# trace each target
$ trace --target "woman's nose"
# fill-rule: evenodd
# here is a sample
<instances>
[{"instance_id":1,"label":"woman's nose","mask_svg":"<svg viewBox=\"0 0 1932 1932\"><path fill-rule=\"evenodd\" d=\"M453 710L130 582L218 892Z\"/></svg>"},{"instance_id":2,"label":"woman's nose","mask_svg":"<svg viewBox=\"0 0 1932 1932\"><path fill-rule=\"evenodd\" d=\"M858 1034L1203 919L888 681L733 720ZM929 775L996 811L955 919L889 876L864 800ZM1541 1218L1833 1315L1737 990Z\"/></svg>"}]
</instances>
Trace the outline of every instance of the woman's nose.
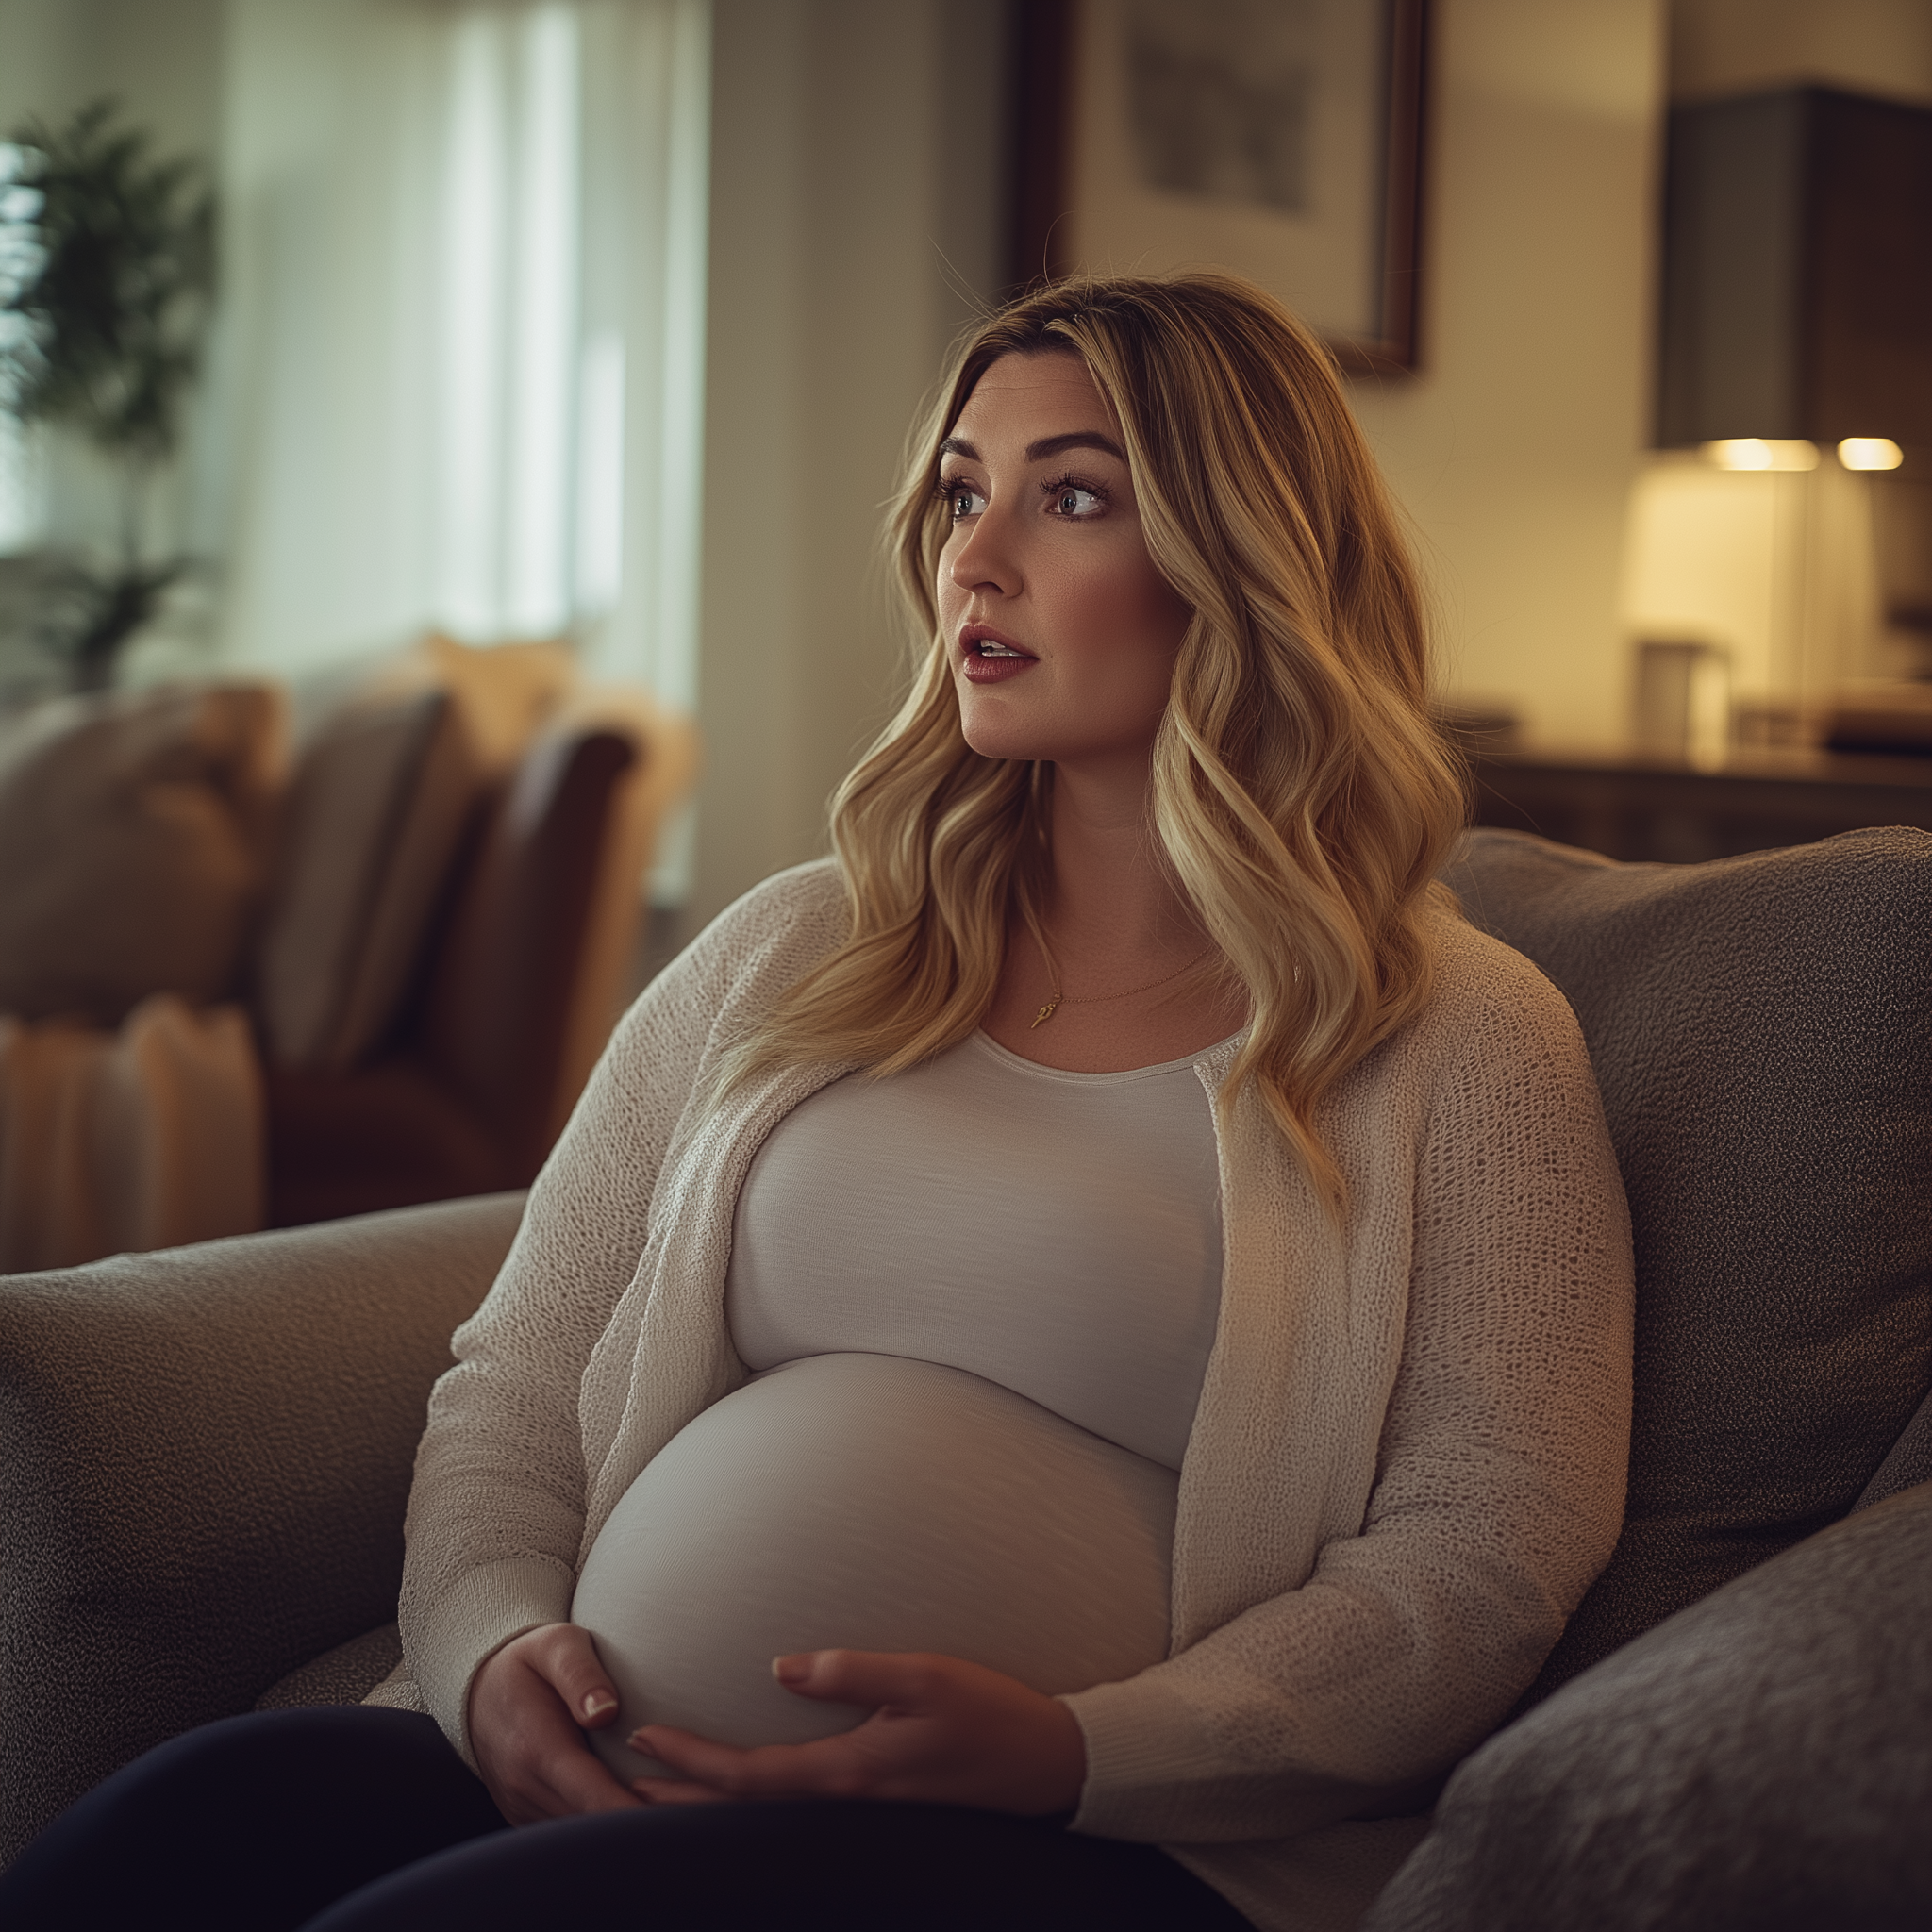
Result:
<instances>
[{"instance_id":1,"label":"woman's nose","mask_svg":"<svg viewBox=\"0 0 1932 1932\"><path fill-rule=\"evenodd\" d=\"M1020 574L1009 520L996 506L990 506L970 521L947 561L947 571L955 586L963 591L991 591L1002 595L1014 595L1020 587Z\"/></svg>"}]
</instances>

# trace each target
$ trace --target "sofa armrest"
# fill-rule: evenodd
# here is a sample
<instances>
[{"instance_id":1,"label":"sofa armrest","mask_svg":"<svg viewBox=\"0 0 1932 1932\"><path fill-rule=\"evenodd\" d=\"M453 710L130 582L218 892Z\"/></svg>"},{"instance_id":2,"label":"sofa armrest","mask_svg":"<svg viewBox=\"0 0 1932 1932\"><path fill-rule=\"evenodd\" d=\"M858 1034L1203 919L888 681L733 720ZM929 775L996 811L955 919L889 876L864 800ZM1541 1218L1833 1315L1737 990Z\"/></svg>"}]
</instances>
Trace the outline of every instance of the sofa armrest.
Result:
<instances>
[{"instance_id":1,"label":"sofa armrest","mask_svg":"<svg viewBox=\"0 0 1932 1932\"><path fill-rule=\"evenodd\" d=\"M391 1616L399 1585L404 1509L430 1384L449 1362L448 1337L485 1294L518 1225L523 1197L508 1193L108 1260L68 1270L0 1279L0 1863L11 1858L66 1804L141 1751L196 1724L240 1712L293 1666Z\"/></svg>"},{"instance_id":2,"label":"sofa armrest","mask_svg":"<svg viewBox=\"0 0 1932 1932\"><path fill-rule=\"evenodd\" d=\"M1472 1755L1450 1780L1431 1831L1371 1909L1360 1932L1809 1932L1822 1925L1873 1927L1924 1924L1932 1893L1932 1481L1838 1523L1677 1614L1574 1680Z\"/></svg>"}]
</instances>

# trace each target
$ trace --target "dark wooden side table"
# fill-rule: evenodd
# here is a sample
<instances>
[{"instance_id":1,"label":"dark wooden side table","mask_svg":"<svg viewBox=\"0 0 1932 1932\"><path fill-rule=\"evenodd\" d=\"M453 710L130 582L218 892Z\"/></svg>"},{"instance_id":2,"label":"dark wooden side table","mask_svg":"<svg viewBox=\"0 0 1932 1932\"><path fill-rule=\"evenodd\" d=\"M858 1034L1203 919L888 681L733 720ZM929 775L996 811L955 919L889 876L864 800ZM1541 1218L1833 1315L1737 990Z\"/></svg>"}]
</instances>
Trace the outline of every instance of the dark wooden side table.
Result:
<instances>
[{"instance_id":1,"label":"dark wooden side table","mask_svg":"<svg viewBox=\"0 0 1932 1932\"><path fill-rule=\"evenodd\" d=\"M1470 749L1476 823L1525 830L1622 859L1691 862L1816 840L1835 833L1873 825L1908 825L1932 832L1932 758L1795 750L1739 751L1716 770L1656 757L1530 746L1507 750Z\"/></svg>"}]
</instances>

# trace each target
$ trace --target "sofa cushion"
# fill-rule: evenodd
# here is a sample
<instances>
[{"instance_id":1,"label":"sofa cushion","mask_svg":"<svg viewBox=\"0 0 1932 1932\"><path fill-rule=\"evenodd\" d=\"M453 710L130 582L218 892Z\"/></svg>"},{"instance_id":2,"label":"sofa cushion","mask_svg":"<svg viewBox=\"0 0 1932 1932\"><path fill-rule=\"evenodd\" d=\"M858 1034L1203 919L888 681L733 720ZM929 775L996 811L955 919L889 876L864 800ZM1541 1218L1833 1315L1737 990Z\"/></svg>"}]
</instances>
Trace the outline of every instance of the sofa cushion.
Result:
<instances>
[{"instance_id":1,"label":"sofa cushion","mask_svg":"<svg viewBox=\"0 0 1932 1932\"><path fill-rule=\"evenodd\" d=\"M259 951L257 1008L268 1053L276 1065L335 1072L355 1066L381 1044L409 987L451 864L479 796L480 774L455 702L445 691L430 688L350 704L319 733L302 756L291 791L280 843L275 889Z\"/></svg>"},{"instance_id":2,"label":"sofa cushion","mask_svg":"<svg viewBox=\"0 0 1932 1932\"><path fill-rule=\"evenodd\" d=\"M1574 1681L1473 1755L1450 1780L1431 1832L1369 1912L1361 1932L1897 1932L1932 1923L1932 1650L1925 1607L1932 1595L1932 1484L1924 1484L1826 1530L1665 1623Z\"/></svg>"},{"instance_id":3,"label":"sofa cushion","mask_svg":"<svg viewBox=\"0 0 1932 1932\"><path fill-rule=\"evenodd\" d=\"M264 869L266 829L280 774L282 708L278 695L265 685L227 685L109 693L58 700L32 708L0 734L0 1010L29 1019L74 1017L112 1027L147 994L172 991L197 1005L221 1000L236 984Z\"/></svg>"},{"instance_id":4,"label":"sofa cushion","mask_svg":"<svg viewBox=\"0 0 1932 1932\"><path fill-rule=\"evenodd\" d=\"M401 1665L404 1653L397 1621L391 1621L336 1646L277 1680L255 1701L254 1709L260 1711L324 1706L359 1704Z\"/></svg>"},{"instance_id":5,"label":"sofa cushion","mask_svg":"<svg viewBox=\"0 0 1932 1932\"><path fill-rule=\"evenodd\" d=\"M1533 1697L1853 1508L1932 1384L1932 834L1881 828L1701 865L1624 865L1515 832L1477 831L1449 876L1472 919L1529 956L1570 998L1588 1041L1630 1202L1637 1263L1636 1391L1628 1518L1620 1544L1545 1668Z\"/></svg>"},{"instance_id":6,"label":"sofa cushion","mask_svg":"<svg viewBox=\"0 0 1932 1932\"><path fill-rule=\"evenodd\" d=\"M574 690L576 654L561 639L471 648L433 632L409 652L340 676L312 680L296 694L298 712L321 705L325 720L304 748L285 817L275 895L261 946L256 1002L270 1057L281 1067L339 1073L363 1064L388 1042L424 960L424 948L445 904L451 866L487 800L507 786L534 739Z\"/></svg>"}]
</instances>

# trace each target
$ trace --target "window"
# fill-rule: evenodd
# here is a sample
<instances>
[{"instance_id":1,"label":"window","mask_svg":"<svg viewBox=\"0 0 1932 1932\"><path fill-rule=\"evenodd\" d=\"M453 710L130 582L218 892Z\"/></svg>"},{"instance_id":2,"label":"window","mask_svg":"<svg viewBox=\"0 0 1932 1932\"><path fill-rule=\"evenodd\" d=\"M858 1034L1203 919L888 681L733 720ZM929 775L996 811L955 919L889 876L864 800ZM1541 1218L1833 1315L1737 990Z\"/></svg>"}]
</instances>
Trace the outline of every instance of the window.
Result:
<instances>
[{"instance_id":1,"label":"window","mask_svg":"<svg viewBox=\"0 0 1932 1932\"><path fill-rule=\"evenodd\" d=\"M225 167L231 332L219 377L231 435L227 636L234 656L291 670L359 655L433 623L471 641L574 633L595 673L639 680L680 707L693 703L702 404L709 25L707 0L550 0L520 5L241 0L232 16L232 108Z\"/></svg>"}]
</instances>

